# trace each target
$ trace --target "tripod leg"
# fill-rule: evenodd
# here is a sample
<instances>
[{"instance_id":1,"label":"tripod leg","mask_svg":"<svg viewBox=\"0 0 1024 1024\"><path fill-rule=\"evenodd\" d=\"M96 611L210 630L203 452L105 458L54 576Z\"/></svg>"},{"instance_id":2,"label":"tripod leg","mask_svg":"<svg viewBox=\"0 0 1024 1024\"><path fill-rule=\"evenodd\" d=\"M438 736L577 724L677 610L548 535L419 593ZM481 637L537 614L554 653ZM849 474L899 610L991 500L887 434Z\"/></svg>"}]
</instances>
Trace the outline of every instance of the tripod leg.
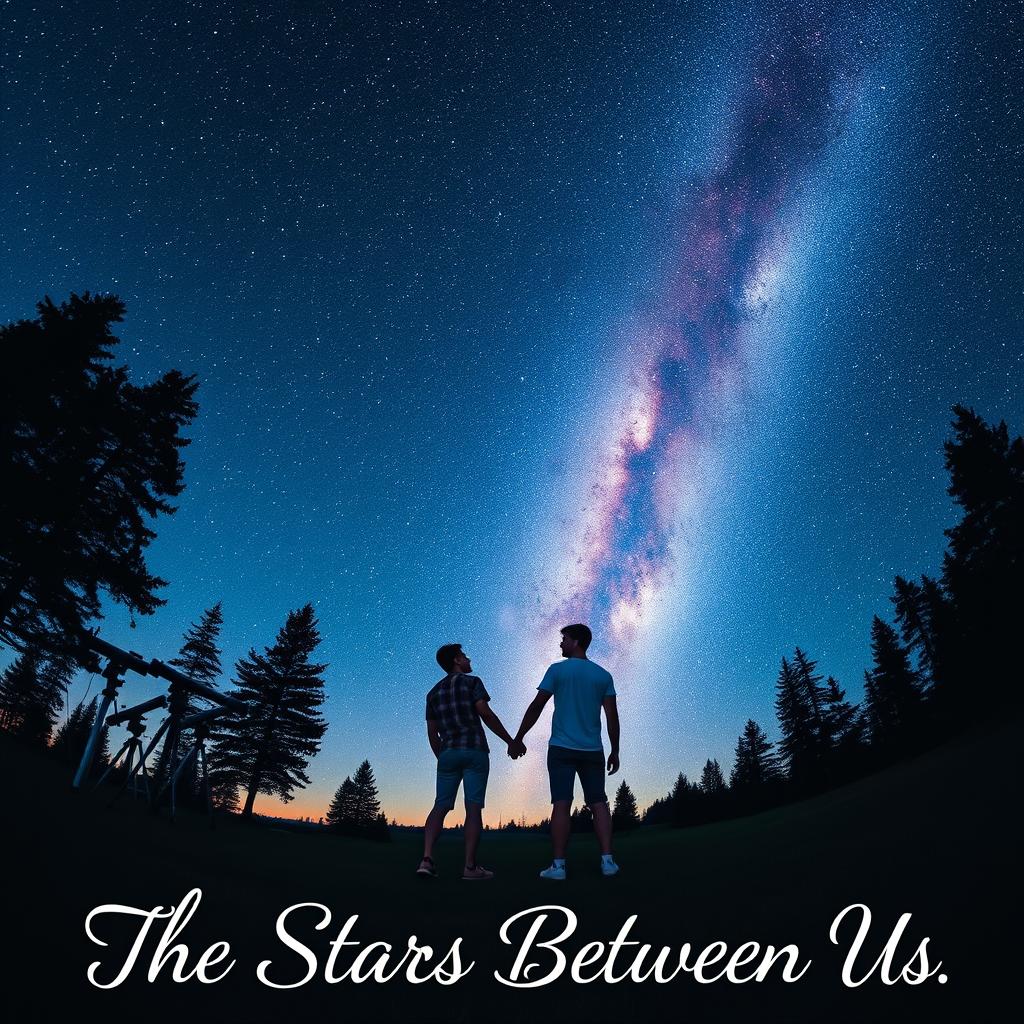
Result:
<instances>
[{"instance_id":1,"label":"tripod leg","mask_svg":"<svg viewBox=\"0 0 1024 1024\"><path fill-rule=\"evenodd\" d=\"M214 828L215 822L213 811L212 798L209 777L206 753L205 752L205 744L201 743L199 747L199 756L201 760L203 782L207 811L209 818L211 829Z\"/></svg>"},{"instance_id":2,"label":"tripod leg","mask_svg":"<svg viewBox=\"0 0 1024 1024\"><path fill-rule=\"evenodd\" d=\"M137 755L141 760L142 750L142 743L137 737L133 737L131 746L129 750L127 759L124 766L128 776L134 776L138 766L135 760ZM137 775L132 780L131 790L134 799L138 796Z\"/></svg>"},{"instance_id":3,"label":"tripod leg","mask_svg":"<svg viewBox=\"0 0 1024 1024\"><path fill-rule=\"evenodd\" d=\"M86 747L84 751L73 781L73 786L76 790L81 788L92 766L95 753L103 723L115 694L109 687L103 691L103 698L97 712Z\"/></svg>"},{"instance_id":4,"label":"tripod leg","mask_svg":"<svg viewBox=\"0 0 1024 1024\"><path fill-rule=\"evenodd\" d=\"M188 768L196 756L196 747L192 747L175 767L173 773L164 789L169 786L170 792L170 817L173 822L176 810L176 789L179 779Z\"/></svg>"},{"instance_id":5,"label":"tripod leg","mask_svg":"<svg viewBox=\"0 0 1024 1024\"><path fill-rule=\"evenodd\" d=\"M98 789L105 781L115 768L125 752L130 750L133 738L129 738L122 746L101 775L93 788ZM131 758L130 752L125 766L130 768Z\"/></svg>"},{"instance_id":6,"label":"tripod leg","mask_svg":"<svg viewBox=\"0 0 1024 1024\"><path fill-rule=\"evenodd\" d=\"M152 802L152 811L157 812L163 796L173 778L180 726L180 717L172 711L165 723L168 727L168 731L155 772L155 783L158 788Z\"/></svg>"},{"instance_id":7,"label":"tripod leg","mask_svg":"<svg viewBox=\"0 0 1024 1024\"><path fill-rule=\"evenodd\" d=\"M137 773L141 771L145 778L145 760L168 728L169 719L165 719L156 732L137 763L128 774L121 788L110 801L111 805L116 801L133 782ZM149 795L148 779L146 785L147 799ZM133 784L133 796L136 791ZM141 739L139 745L141 749Z\"/></svg>"}]
</instances>

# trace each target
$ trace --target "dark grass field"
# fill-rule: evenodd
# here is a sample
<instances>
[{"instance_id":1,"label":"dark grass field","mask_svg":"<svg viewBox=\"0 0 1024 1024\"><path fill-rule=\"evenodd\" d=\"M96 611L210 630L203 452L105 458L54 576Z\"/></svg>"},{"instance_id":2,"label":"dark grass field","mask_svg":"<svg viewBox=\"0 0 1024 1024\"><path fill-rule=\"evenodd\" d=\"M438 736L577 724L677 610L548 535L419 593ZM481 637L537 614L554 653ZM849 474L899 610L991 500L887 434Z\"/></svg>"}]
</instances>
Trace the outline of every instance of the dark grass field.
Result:
<instances>
[{"instance_id":1,"label":"dark grass field","mask_svg":"<svg viewBox=\"0 0 1024 1024\"><path fill-rule=\"evenodd\" d=\"M298 1021L302 1020L471 1021L1001 1021L1011 1014L1018 974L1019 849L1016 832L1018 722L981 730L830 794L749 818L689 830L645 829L616 841L622 876L601 879L593 837L573 837L569 882L544 883L535 876L550 858L546 836L485 834L480 859L498 873L494 883L468 884L459 880L460 839L446 835L438 853L443 878L423 884L411 875L419 850L417 837L401 833L388 845L220 821L212 833L203 817L183 814L174 825L127 798L109 810L102 794L73 794L65 768L0 736L0 763L7 786L5 855L8 897L2 968L3 997L13 1019L64 1020L70 1010L77 1021ZM669 982L574 983L567 978L537 989L511 989L493 978L495 970L508 976L526 928L517 929L513 946L498 939L503 920L544 903L569 907L579 918L577 932L560 945L570 959L588 940L612 941L629 915L638 915L629 938L677 950L688 941L696 952L715 940L797 946L811 965L801 980L787 985L776 968L766 982L700 984L688 972ZM145 976L159 934L150 937L129 980L116 989L100 991L85 980L89 963L102 959L101 981L114 977L138 928L123 917L96 924L109 948L90 944L83 929L87 911L104 902L147 908L177 904L195 886L204 894L194 916L178 939L191 949L190 968L208 944L225 939L237 964L218 984L174 983L169 964L152 984ZM463 965L476 961L468 975L452 986L404 981L325 984L322 973L334 936L353 913L360 917L349 937L361 943L391 941L400 957L411 934L441 955L462 936ZM854 990L841 983L842 963L855 929L849 921L839 948L827 936L834 915L853 902L867 904L874 915L859 973L875 961L901 913L913 914L896 954L897 973L926 935L931 966L940 960L948 982L885 986L877 976ZM329 906L332 922L320 932L311 909L291 916L289 930L317 956L319 976L301 988L277 991L256 982L257 963L272 959L271 979L293 982L305 973L305 963L274 936L278 913L301 901ZM536 977L548 973L553 957L540 949ZM346 967L361 947L345 947L338 966ZM616 962L623 971L634 955L634 946Z\"/></svg>"}]
</instances>

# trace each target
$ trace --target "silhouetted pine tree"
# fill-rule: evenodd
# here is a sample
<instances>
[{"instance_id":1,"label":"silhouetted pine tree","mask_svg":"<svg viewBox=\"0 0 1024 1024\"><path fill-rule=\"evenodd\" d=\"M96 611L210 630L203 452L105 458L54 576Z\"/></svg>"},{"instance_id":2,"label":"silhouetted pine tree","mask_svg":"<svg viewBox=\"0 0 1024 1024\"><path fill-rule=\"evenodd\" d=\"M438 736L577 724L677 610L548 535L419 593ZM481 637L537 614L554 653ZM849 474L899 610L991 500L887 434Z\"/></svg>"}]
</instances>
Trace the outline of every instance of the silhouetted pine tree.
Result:
<instances>
[{"instance_id":1,"label":"silhouetted pine tree","mask_svg":"<svg viewBox=\"0 0 1024 1024\"><path fill-rule=\"evenodd\" d=\"M916 673L912 667L908 650L901 643L894 628L875 615L871 631L871 645L874 667L866 673L865 688L865 700L872 732L872 742L882 746L890 746L897 737L905 739L920 721L921 700Z\"/></svg>"},{"instance_id":2,"label":"silhouetted pine tree","mask_svg":"<svg viewBox=\"0 0 1024 1024\"><path fill-rule=\"evenodd\" d=\"M289 614L273 645L261 656L253 649L237 663L234 696L246 702L249 710L246 720L230 717L219 720L215 739L218 780L221 785L234 784L246 792L242 815L251 816L257 792L276 796L286 802L293 799L293 790L310 784L305 771L309 758L318 752L327 726L318 709L325 699L323 673L328 666L309 661L321 638L311 604Z\"/></svg>"},{"instance_id":3,"label":"silhouetted pine tree","mask_svg":"<svg viewBox=\"0 0 1024 1024\"><path fill-rule=\"evenodd\" d=\"M221 601L202 612L200 621L191 624L186 631L178 655L168 663L197 681L214 688L222 672L221 653L218 642L223 620ZM190 696L187 714L198 710L195 699Z\"/></svg>"},{"instance_id":4,"label":"silhouetted pine tree","mask_svg":"<svg viewBox=\"0 0 1024 1024\"><path fill-rule=\"evenodd\" d=\"M0 727L38 747L46 747L64 703L66 687L71 674L71 667L62 660L43 660L32 650L19 655L5 670L0 680Z\"/></svg>"},{"instance_id":5,"label":"silhouetted pine tree","mask_svg":"<svg viewBox=\"0 0 1024 1024\"><path fill-rule=\"evenodd\" d=\"M774 745L756 722L749 719L737 741L734 764L730 776L730 787L746 800L756 802L757 795L763 795L768 787L781 779L781 770L777 756L774 752Z\"/></svg>"},{"instance_id":6,"label":"silhouetted pine tree","mask_svg":"<svg viewBox=\"0 0 1024 1024\"><path fill-rule=\"evenodd\" d=\"M727 789L723 774L717 759L708 759L702 771L700 786L703 793L709 797L716 797L724 794Z\"/></svg>"},{"instance_id":7,"label":"silhouetted pine tree","mask_svg":"<svg viewBox=\"0 0 1024 1024\"><path fill-rule=\"evenodd\" d=\"M934 604L925 598L924 586L897 576L894 581L894 594L891 599L895 607L895 619L907 649L916 655L918 671L922 684L932 684L935 680L937 656L936 651L937 641L933 619ZM933 595L938 593L935 582L923 577L924 581L931 584Z\"/></svg>"},{"instance_id":8,"label":"silhouetted pine tree","mask_svg":"<svg viewBox=\"0 0 1024 1024\"><path fill-rule=\"evenodd\" d=\"M343 831L353 827L355 820L356 787L350 776L346 777L335 793L328 810L326 818L327 824L336 830Z\"/></svg>"},{"instance_id":9,"label":"silhouetted pine tree","mask_svg":"<svg viewBox=\"0 0 1024 1024\"><path fill-rule=\"evenodd\" d=\"M826 683L823 711L823 725L827 744L829 749L837 751L846 746L856 735L855 725L858 712L857 707L846 700L846 693L834 678L829 676Z\"/></svg>"},{"instance_id":10,"label":"silhouetted pine tree","mask_svg":"<svg viewBox=\"0 0 1024 1024\"><path fill-rule=\"evenodd\" d=\"M810 709L813 732L818 742L818 755L820 759L825 753L825 741L824 708L826 701L826 689L822 684L822 675L816 672L817 662L810 659L798 646L794 652L792 666L806 694L807 705Z\"/></svg>"},{"instance_id":11,"label":"silhouetted pine tree","mask_svg":"<svg viewBox=\"0 0 1024 1024\"><path fill-rule=\"evenodd\" d=\"M366 831L367 838L377 841L391 841L391 833L385 813L378 813Z\"/></svg>"},{"instance_id":12,"label":"silhouetted pine tree","mask_svg":"<svg viewBox=\"0 0 1024 1024\"><path fill-rule=\"evenodd\" d=\"M191 678L215 689L222 670L218 641L223 619L220 601L202 612L199 622L192 623L186 631L178 655L168 663ZM177 797L181 802L197 804L206 800L201 790L200 766L196 757L188 767L187 777L180 777L177 786ZM192 730L182 730L178 743L178 753L181 758L194 742ZM207 751L210 763L211 798L213 794L214 782L220 778L213 764L214 749L208 742ZM186 715L208 707L189 694ZM220 793L215 803L225 803L225 794ZM157 754L154 764L161 763Z\"/></svg>"},{"instance_id":13,"label":"silhouetted pine tree","mask_svg":"<svg viewBox=\"0 0 1024 1024\"><path fill-rule=\"evenodd\" d=\"M699 802L700 821L717 821L725 815L728 792L722 771L717 759L708 759L702 771L698 794Z\"/></svg>"},{"instance_id":14,"label":"silhouetted pine tree","mask_svg":"<svg viewBox=\"0 0 1024 1024\"><path fill-rule=\"evenodd\" d=\"M671 792L664 797L656 799L644 809L641 818L643 825L656 825L671 822Z\"/></svg>"},{"instance_id":15,"label":"silhouetted pine tree","mask_svg":"<svg viewBox=\"0 0 1024 1024\"><path fill-rule=\"evenodd\" d=\"M628 830L637 827L640 823L636 800L634 795L627 783L623 781L617 789L612 817L614 827L619 830Z\"/></svg>"},{"instance_id":16,"label":"silhouetted pine tree","mask_svg":"<svg viewBox=\"0 0 1024 1024\"><path fill-rule=\"evenodd\" d=\"M365 829L370 827L380 813L380 806L377 787L372 769L368 760L364 760L357 770L353 778L355 793L353 812L354 823L357 827Z\"/></svg>"},{"instance_id":17,"label":"silhouetted pine tree","mask_svg":"<svg viewBox=\"0 0 1024 1024\"><path fill-rule=\"evenodd\" d=\"M0 640L18 649L72 649L83 625L100 614L100 591L139 614L150 614L164 602L155 592L166 583L149 572L142 553L155 536L147 520L175 511L169 501L184 488L180 450L189 442L179 434L196 416L195 380L173 369L148 386L131 385L126 367L109 366L117 342L109 327L123 319L124 307L117 297L85 294L56 307L47 297L37 307L39 317L0 327L0 348L5 368L0 380L0 494Z\"/></svg>"},{"instance_id":18,"label":"silhouetted pine tree","mask_svg":"<svg viewBox=\"0 0 1024 1024\"><path fill-rule=\"evenodd\" d=\"M678 827L694 824L698 816L696 787L690 783L685 774L680 771L671 791L671 822L673 826Z\"/></svg>"},{"instance_id":19,"label":"silhouetted pine tree","mask_svg":"<svg viewBox=\"0 0 1024 1024\"><path fill-rule=\"evenodd\" d=\"M776 687L776 711L782 736L778 746L781 760L790 778L798 788L806 788L815 777L820 747L817 721L805 681L789 662L783 657Z\"/></svg>"},{"instance_id":20,"label":"silhouetted pine tree","mask_svg":"<svg viewBox=\"0 0 1024 1024\"><path fill-rule=\"evenodd\" d=\"M70 764L77 766L84 752L98 710L98 700L95 695L88 704L81 702L71 711L68 718L58 729L51 747L52 752ZM109 729L105 724L102 729L93 762L92 771L93 777L103 771L109 760Z\"/></svg>"},{"instance_id":21,"label":"silhouetted pine tree","mask_svg":"<svg viewBox=\"0 0 1024 1024\"><path fill-rule=\"evenodd\" d=\"M1024 440L1018 436L1011 444L1005 422L991 428L971 409L955 405L954 438L945 443L945 463L950 476L949 494L964 512L960 522L946 532L949 544L943 560L942 585L950 600L952 645L948 678L936 694L947 716L965 718L999 711L1006 702L1020 700L1020 624L1024 619Z\"/></svg>"}]
</instances>

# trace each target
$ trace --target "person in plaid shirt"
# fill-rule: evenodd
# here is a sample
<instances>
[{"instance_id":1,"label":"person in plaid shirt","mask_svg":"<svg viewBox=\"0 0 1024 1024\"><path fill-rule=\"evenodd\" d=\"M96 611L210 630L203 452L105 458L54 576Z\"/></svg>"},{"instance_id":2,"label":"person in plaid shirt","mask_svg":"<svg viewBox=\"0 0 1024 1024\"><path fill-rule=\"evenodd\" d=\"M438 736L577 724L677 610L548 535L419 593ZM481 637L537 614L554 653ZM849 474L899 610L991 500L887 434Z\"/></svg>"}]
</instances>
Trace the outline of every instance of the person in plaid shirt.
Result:
<instances>
[{"instance_id":1,"label":"person in plaid shirt","mask_svg":"<svg viewBox=\"0 0 1024 1024\"><path fill-rule=\"evenodd\" d=\"M470 659L458 644L446 644L437 651L436 659L447 674L428 692L426 700L426 719L428 740L437 760L436 802L425 823L423 856L416 870L418 877L429 878L438 876L432 856L434 844L442 831L445 817L453 809L460 782L463 786L466 813L464 830L465 852L464 880L490 880L494 873L476 863L476 853L482 828L482 817L489 766L489 750L483 728L483 723L508 745L508 753L514 760L527 752L524 743L513 739L489 705L490 698L480 678L469 674L472 668Z\"/></svg>"}]
</instances>

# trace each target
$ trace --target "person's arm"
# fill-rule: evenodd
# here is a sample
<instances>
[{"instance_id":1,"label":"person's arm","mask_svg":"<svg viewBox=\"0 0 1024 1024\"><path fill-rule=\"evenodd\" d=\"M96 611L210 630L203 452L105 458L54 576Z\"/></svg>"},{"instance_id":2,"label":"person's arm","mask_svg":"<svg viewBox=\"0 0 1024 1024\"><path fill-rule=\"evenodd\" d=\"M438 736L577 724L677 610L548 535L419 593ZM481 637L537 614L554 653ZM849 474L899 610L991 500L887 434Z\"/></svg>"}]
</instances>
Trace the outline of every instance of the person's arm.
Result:
<instances>
[{"instance_id":1,"label":"person's arm","mask_svg":"<svg viewBox=\"0 0 1024 1024\"><path fill-rule=\"evenodd\" d=\"M607 761L607 769L609 775L616 773L620 767L619 754L620 728L615 695L603 698L602 703L605 714L610 747L610 752Z\"/></svg>"},{"instance_id":2,"label":"person's arm","mask_svg":"<svg viewBox=\"0 0 1024 1024\"><path fill-rule=\"evenodd\" d=\"M476 700L474 707L481 720L491 731L505 742L509 747L513 747L516 742L507 731L497 715L490 707L487 700ZM513 754L510 748L509 753Z\"/></svg>"},{"instance_id":3,"label":"person's arm","mask_svg":"<svg viewBox=\"0 0 1024 1024\"><path fill-rule=\"evenodd\" d=\"M426 724L427 729L428 741L435 757L439 757L442 750L442 742L437 721L432 719L427 719Z\"/></svg>"},{"instance_id":4,"label":"person's arm","mask_svg":"<svg viewBox=\"0 0 1024 1024\"><path fill-rule=\"evenodd\" d=\"M539 690L526 711L515 739L521 743L524 737L537 722L544 707L553 694L549 691Z\"/></svg>"},{"instance_id":5,"label":"person's arm","mask_svg":"<svg viewBox=\"0 0 1024 1024\"><path fill-rule=\"evenodd\" d=\"M490 707L488 701L484 700L477 700L474 705L475 709L481 720L490 730L507 744L511 744L513 740L511 736L505 728L496 714Z\"/></svg>"}]
</instances>

